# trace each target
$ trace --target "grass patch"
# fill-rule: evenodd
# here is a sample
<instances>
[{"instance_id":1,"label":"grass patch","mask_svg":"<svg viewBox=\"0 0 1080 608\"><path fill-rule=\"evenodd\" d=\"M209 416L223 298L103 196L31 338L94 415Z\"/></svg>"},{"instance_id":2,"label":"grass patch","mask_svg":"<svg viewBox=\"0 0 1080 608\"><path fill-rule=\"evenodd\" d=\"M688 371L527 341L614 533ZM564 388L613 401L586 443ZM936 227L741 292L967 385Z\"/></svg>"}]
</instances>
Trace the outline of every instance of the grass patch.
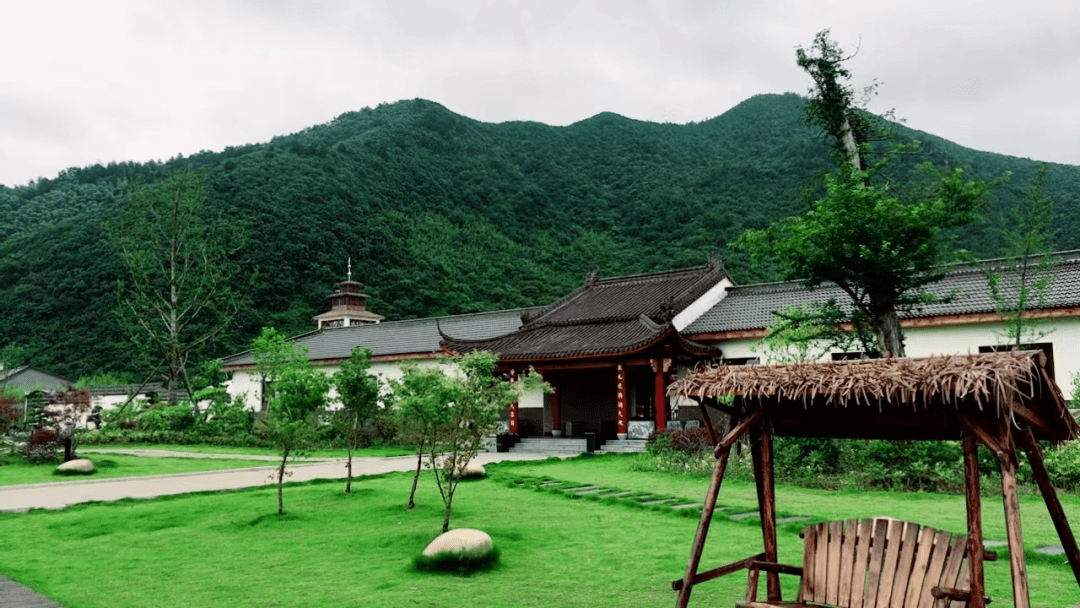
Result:
<instances>
[{"instance_id":1,"label":"grass patch","mask_svg":"<svg viewBox=\"0 0 1080 608\"><path fill-rule=\"evenodd\" d=\"M126 444L110 443L108 444L80 444L80 449L121 450L128 449L151 450L158 450L198 454L225 454L275 456L280 454L274 450L269 448L200 444L170 444L136 443ZM354 451L354 458L361 457L386 457L415 455L415 448L406 446L374 446ZM306 456L313 458L347 458L347 450L343 449L326 449L305 451Z\"/></svg>"},{"instance_id":2,"label":"grass patch","mask_svg":"<svg viewBox=\"0 0 1080 608\"><path fill-rule=\"evenodd\" d=\"M467 576L436 576L415 570L414 557L440 532L442 504L426 473L413 511L404 509L412 476L406 472L357 479L353 496L344 496L340 481L289 485L285 491L286 517L276 517L276 495L272 487L167 497L155 500L81 505L56 512L0 515L0 571L74 608L271 607L437 606L441 608L522 607L669 606L675 599L669 583L682 576L697 520L618 501L573 499L558 491L537 491L531 480L545 478L699 500L706 489L702 479L683 484L674 476L625 472L625 460L605 456L546 465L493 465L491 478L460 486L450 527L487 531L501 553L496 567ZM963 522L963 501L952 496L887 493L845 494L779 487L781 509L822 519L892 514L952 530L953 510ZM714 519L702 564L703 569L741 559L762 550L759 522L721 518ZM1028 562L1033 606L1063 608L1080 603L1080 593L1063 558L1041 557ZM745 593L746 575L739 574L707 582L694 590L694 604L730 606ZM1011 605L1008 559L986 564L988 588L997 605ZM780 527L780 560L798 565L801 559L800 523ZM753 486L725 485L720 504L755 504ZM1025 532L1039 529L1046 512L1023 505ZM798 580L783 576L785 598L793 598ZM1001 514L1000 501L986 500L986 518ZM1072 496L1065 507L1080 522ZM536 467L520 485L511 479ZM64 568L56 568L58 556L63 556Z\"/></svg>"},{"instance_id":3,"label":"grass patch","mask_svg":"<svg viewBox=\"0 0 1080 608\"><path fill-rule=\"evenodd\" d=\"M43 483L83 481L89 479L99 479L182 473L268 466L274 463L265 461L230 459L156 458L111 454L107 457L84 454L94 462L96 470L93 474L62 475L54 471L60 463L26 464L20 457L12 455L0 455L0 486Z\"/></svg>"}]
</instances>

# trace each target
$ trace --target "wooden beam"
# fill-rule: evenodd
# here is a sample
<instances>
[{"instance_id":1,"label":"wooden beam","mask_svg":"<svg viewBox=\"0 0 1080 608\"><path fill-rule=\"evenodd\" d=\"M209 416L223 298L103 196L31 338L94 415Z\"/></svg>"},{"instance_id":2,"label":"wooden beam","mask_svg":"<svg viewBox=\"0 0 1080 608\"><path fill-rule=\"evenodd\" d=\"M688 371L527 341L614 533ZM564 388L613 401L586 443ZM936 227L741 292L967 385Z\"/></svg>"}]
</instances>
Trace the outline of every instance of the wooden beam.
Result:
<instances>
[{"instance_id":1,"label":"wooden beam","mask_svg":"<svg viewBox=\"0 0 1080 608\"><path fill-rule=\"evenodd\" d=\"M744 419L731 429L717 445L714 451L714 457L719 458L722 452L726 452L736 441L759 421L764 416L764 410L757 410Z\"/></svg>"},{"instance_id":2,"label":"wooden beam","mask_svg":"<svg viewBox=\"0 0 1080 608\"><path fill-rule=\"evenodd\" d=\"M775 491L773 468L772 438L766 425L760 424L751 435L751 448L764 547L765 561L777 562L778 556ZM782 601L778 572L769 571L767 575L767 601Z\"/></svg>"},{"instance_id":3,"label":"wooden beam","mask_svg":"<svg viewBox=\"0 0 1080 608\"><path fill-rule=\"evenodd\" d=\"M701 517L692 546L686 572L683 578L683 585L679 592L676 608L686 608L695 580L698 575L697 571L713 514L730 454L730 445L720 454L713 472L708 491L706 495Z\"/></svg>"},{"instance_id":4,"label":"wooden beam","mask_svg":"<svg viewBox=\"0 0 1080 608\"><path fill-rule=\"evenodd\" d=\"M707 397L709 398L696 398L701 416L705 424L706 430L710 440L711 445L715 448L719 444L719 439L716 432L707 410L707 405L710 401L714 403L716 402L715 398Z\"/></svg>"},{"instance_id":5,"label":"wooden beam","mask_svg":"<svg viewBox=\"0 0 1080 608\"><path fill-rule=\"evenodd\" d=\"M698 584L736 572L749 567L753 563L760 563L765 554L759 554L718 567L708 571L697 574L694 578L693 584ZM677 579L671 583L673 591L679 591L683 588L685 583L683 579Z\"/></svg>"},{"instance_id":6,"label":"wooden beam","mask_svg":"<svg viewBox=\"0 0 1080 608\"><path fill-rule=\"evenodd\" d=\"M1046 468L1041 448L1031 431L1027 430L1019 434L1020 442L1026 453L1032 468L1032 473L1043 496L1044 500L1078 584L1080 586L1080 550L1073 532L1068 523L1063 507L1053 486Z\"/></svg>"},{"instance_id":7,"label":"wooden beam","mask_svg":"<svg viewBox=\"0 0 1080 608\"><path fill-rule=\"evenodd\" d=\"M968 534L967 548L969 575L969 583L972 594L968 608L985 608L985 585L983 565L984 557L981 512L980 479L976 438L970 433L966 433L962 440L964 456L965 488Z\"/></svg>"},{"instance_id":8,"label":"wooden beam","mask_svg":"<svg viewBox=\"0 0 1080 608\"><path fill-rule=\"evenodd\" d=\"M1010 432L1011 421L1003 420L1001 428L1005 450L998 455L1001 472L1001 480L1010 563L1012 578L1014 608L1030 608L1030 600L1024 551L1016 481L1017 459Z\"/></svg>"}]
</instances>

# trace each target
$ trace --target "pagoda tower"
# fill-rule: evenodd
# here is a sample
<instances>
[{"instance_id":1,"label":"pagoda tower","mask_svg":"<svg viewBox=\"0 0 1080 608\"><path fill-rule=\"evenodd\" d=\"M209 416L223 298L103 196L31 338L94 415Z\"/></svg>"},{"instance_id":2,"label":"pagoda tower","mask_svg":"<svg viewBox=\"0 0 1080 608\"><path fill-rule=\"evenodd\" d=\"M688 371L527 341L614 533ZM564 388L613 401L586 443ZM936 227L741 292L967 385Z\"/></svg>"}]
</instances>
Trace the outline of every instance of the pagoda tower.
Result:
<instances>
[{"instance_id":1,"label":"pagoda tower","mask_svg":"<svg viewBox=\"0 0 1080 608\"><path fill-rule=\"evenodd\" d=\"M362 292L364 285L360 282L351 280L351 260L350 258L346 281L338 283L339 290L329 296L331 303L331 310L314 317L319 330L378 323L385 317L366 310L366 300L369 296Z\"/></svg>"}]
</instances>

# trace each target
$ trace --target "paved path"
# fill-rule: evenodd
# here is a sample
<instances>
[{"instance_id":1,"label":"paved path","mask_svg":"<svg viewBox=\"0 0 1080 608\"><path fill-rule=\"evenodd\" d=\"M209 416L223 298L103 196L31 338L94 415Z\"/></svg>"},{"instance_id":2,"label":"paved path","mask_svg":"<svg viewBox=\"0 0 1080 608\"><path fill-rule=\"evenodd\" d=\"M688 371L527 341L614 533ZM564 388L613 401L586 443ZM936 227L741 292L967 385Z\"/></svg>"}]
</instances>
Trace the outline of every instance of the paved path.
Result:
<instances>
[{"instance_id":1,"label":"paved path","mask_svg":"<svg viewBox=\"0 0 1080 608\"><path fill-rule=\"evenodd\" d=\"M207 459L254 460L265 461L278 461L281 457L272 455L203 453L147 449L109 448L89 448L85 449L81 448L77 451L81 454L115 454L159 458L184 458ZM335 460L339 458L315 458L307 457L295 459L299 462L324 462L330 460Z\"/></svg>"},{"instance_id":2,"label":"paved path","mask_svg":"<svg viewBox=\"0 0 1080 608\"><path fill-rule=\"evenodd\" d=\"M23 512L33 508L59 509L76 504L93 501L112 501L124 498L151 498L157 496L206 491L237 489L271 484L275 466L169 475L74 481L8 486L0 487L0 511ZM317 463L292 465L287 468L293 475L287 481L296 482L318 479L338 479L346 477L345 463L341 459ZM412 470L416 462L414 456L379 458L354 458L353 476ZM483 464L507 460L530 460L547 458L545 454L482 453L477 456L476 461Z\"/></svg>"}]
</instances>

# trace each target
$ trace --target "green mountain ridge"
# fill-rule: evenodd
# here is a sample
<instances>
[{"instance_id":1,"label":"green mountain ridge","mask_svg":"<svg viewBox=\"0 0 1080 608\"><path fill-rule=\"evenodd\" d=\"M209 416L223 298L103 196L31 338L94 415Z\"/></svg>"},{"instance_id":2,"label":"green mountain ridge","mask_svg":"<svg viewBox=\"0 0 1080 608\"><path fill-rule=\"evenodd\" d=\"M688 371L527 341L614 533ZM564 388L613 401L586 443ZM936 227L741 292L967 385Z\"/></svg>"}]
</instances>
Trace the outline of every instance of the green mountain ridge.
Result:
<instances>
[{"instance_id":1,"label":"green mountain ridge","mask_svg":"<svg viewBox=\"0 0 1080 608\"><path fill-rule=\"evenodd\" d=\"M799 213L816 177L828 167L828 149L802 119L803 98L789 94L756 96L707 121L683 125L648 123L605 112L565 127L518 121L490 124L460 116L433 102L416 99L343 114L331 121L261 143L179 157L163 163L116 163L69 169L52 178L13 188L0 186L0 345L13 341L27 347L33 363L70 376L134 369L130 346L113 319L120 263L104 242L102 224L122 207L126 190L134 184L156 181L177 170L202 171L211 210L247 225L251 242L237 257L260 274L247 309L208 354L220 355L242 349L263 324L296 334L313 328L311 317L327 309L326 296L344 276L346 257L354 259L354 276L366 284L370 308L391 320L544 304L578 286L590 268L607 275L660 270L702 264L711 250L725 255L735 280L744 283L775 278L768 268L752 268L742 253L727 246L745 229L763 227L779 217ZM972 175L990 178L1011 170L1013 179L995 192L985 221L959 235L959 244L982 258L1001 254L996 235L1002 211L1022 199L1041 163L966 149L943 139L898 126L897 138L923 141L922 154L900 159L891 166L901 184L919 162L965 166ZM1053 165L1046 187L1056 203L1059 249L1080 247L1075 217L1080 205L1080 166Z\"/></svg>"}]
</instances>

